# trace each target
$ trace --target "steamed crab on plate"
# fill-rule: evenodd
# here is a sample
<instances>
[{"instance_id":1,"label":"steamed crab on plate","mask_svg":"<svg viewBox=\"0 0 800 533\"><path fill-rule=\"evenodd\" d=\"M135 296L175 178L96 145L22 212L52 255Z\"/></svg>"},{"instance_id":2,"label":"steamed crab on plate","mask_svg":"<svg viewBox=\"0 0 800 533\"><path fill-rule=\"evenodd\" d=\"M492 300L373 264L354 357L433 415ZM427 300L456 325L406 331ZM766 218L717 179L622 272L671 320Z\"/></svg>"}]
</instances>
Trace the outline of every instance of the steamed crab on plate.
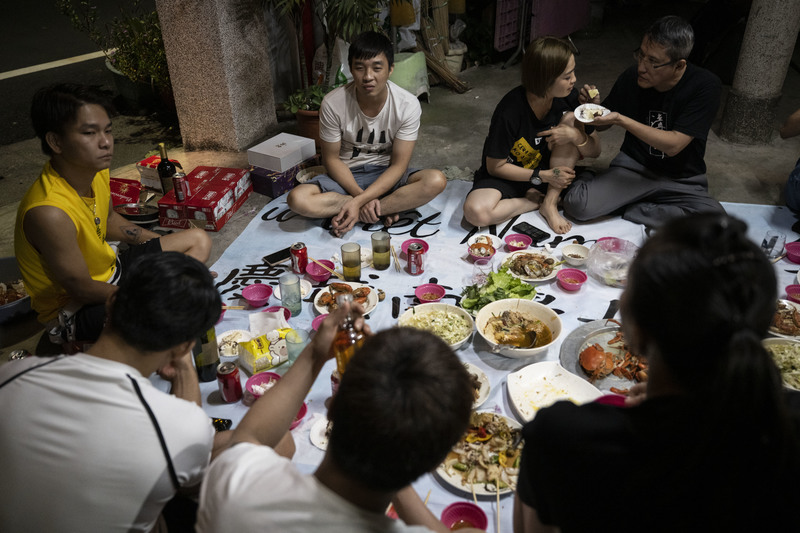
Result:
<instances>
[{"instance_id":1,"label":"steamed crab on plate","mask_svg":"<svg viewBox=\"0 0 800 533\"><path fill-rule=\"evenodd\" d=\"M604 343L595 342L585 347L579 354L579 363L581 368L585 373L590 383L611 375L634 382L645 382L648 378L648 365L646 360L631 352L625 340L623 332L619 329L614 336ZM612 386L611 391L616 393L627 394L628 389L617 389Z\"/></svg>"}]
</instances>

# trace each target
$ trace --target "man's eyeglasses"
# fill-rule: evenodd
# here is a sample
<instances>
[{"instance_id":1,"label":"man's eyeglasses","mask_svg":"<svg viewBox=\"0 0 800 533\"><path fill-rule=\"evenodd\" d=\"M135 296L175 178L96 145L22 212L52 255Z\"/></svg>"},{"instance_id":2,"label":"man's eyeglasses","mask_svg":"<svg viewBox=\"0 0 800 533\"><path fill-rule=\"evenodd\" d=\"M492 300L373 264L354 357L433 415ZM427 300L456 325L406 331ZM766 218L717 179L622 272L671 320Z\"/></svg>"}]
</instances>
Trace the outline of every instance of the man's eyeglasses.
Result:
<instances>
[{"instance_id":1,"label":"man's eyeglasses","mask_svg":"<svg viewBox=\"0 0 800 533\"><path fill-rule=\"evenodd\" d=\"M642 49L638 48L633 51L633 57L637 63L644 61L646 67L652 70L658 69L662 67L677 63L677 62L681 60L674 60L660 64L656 64L652 59L647 59L641 50Z\"/></svg>"}]
</instances>

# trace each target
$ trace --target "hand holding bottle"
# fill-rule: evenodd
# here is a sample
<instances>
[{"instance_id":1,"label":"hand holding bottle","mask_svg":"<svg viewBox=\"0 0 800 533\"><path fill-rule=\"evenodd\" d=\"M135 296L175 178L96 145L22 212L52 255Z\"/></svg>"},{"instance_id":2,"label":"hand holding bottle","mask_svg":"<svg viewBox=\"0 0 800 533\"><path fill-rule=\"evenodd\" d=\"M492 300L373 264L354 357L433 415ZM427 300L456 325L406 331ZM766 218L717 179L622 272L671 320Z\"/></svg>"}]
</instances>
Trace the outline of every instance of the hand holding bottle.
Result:
<instances>
[{"instance_id":1,"label":"hand holding bottle","mask_svg":"<svg viewBox=\"0 0 800 533\"><path fill-rule=\"evenodd\" d=\"M335 357L335 353L332 350L332 344L341 324L345 321L347 316L351 317L353 326L355 330L361 332L365 336L371 335L371 331L369 327L365 322L363 318L363 307L359 304L350 302L340 306L334 311L324 320L315 334L312 341L306 349L311 349L315 362L321 365L331 358Z\"/></svg>"}]
</instances>

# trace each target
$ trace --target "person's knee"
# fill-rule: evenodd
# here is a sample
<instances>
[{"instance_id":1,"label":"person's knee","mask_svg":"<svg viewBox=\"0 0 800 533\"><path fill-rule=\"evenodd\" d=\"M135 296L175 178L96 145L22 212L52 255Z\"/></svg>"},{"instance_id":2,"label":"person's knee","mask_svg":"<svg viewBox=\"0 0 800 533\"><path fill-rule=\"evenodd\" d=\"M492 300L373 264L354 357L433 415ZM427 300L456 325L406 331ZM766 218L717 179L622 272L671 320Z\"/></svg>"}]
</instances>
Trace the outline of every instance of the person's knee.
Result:
<instances>
[{"instance_id":1,"label":"person's knee","mask_svg":"<svg viewBox=\"0 0 800 533\"><path fill-rule=\"evenodd\" d=\"M587 213L588 195L585 184L575 181L572 185L564 194L562 200L562 206L565 214L578 221L584 221L593 218Z\"/></svg>"},{"instance_id":2,"label":"person's knee","mask_svg":"<svg viewBox=\"0 0 800 533\"><path fill-rule=\"evenodd\" d=\"M287 197L287 205L292 211L302 216L314 216L313 208L310 201L310 196L304 188L300 187L291 190Z\"/></svg>"},{"instance_id":3,"label":"person's knee","mask_svg":"<svg viewBox=\"0 0 800 533\"><path fill-rule=\"evenodd\" d=\"M434 197L444 191L447 184L447 180L444 174L438 170L430 170L421 181L424 187L425 195L430 198Z\"/></svg>"},{"instance_id":4,"label":"person's knee","mask_svg":"<svg viewBox=\"0 0 800 533\"><path fill-rule=\"evenodd\" d=\"M464 204L464 216L465 220L474 226L479 227L487 226L493 223L490 217L491 214L488 210L472 204Z\"/></svg>"}]
</instances>

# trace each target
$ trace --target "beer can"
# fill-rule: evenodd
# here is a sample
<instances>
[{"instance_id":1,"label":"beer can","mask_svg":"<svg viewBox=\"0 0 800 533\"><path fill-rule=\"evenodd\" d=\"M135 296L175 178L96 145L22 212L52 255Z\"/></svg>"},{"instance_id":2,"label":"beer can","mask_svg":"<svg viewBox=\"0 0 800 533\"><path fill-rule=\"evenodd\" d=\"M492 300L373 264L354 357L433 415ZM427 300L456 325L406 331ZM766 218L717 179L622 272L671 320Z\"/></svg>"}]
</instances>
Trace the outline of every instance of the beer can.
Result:
<instances>
[{"instance_id":1,"label":"beer can","mask_svg":"<svg viewBox=\"0 0 800 533\"><path fill-rule=\"evenodd\" d=\"M424 250L421 244L415 242L410 244L407 251L408 261L408 272L412 275L421 275L424 271Z\"/></svg>"},{"instance_id":2,"label":"beer can","mask_svg":"<svg viewBox=\"0 0 800 533\"><path fill-rule=\"evenodd\" d=\"M181 203L185 202L190 195L189 185L185 173L180 172L176 172L172 177L173 187L175 193L175 197L177 202Z\"/></svg>"},{"instance_id":3,"label":"beer can","mask_svg":"<svg viewBox=\"0 0 800 533\"><path fill-rule=\"evenodd\" d=\"M243 393L239 375L239 370L234 362L226 362L219 365L217 369L217 377L220 395L225 403L233 403L242 399Z\"/></svg>"},{"instance_id":4,"label":"beer can","mask_svg":"<svg viewBox=\"0 0 800 533\"><path fill-rule=\"evenodd\" d=\"M302 242L297 242L292 245L290 250L292 263L292 271L299 275L305 274L305 270L308 263L308 254L306 245Z\"/></svg>"}]
</instances>

